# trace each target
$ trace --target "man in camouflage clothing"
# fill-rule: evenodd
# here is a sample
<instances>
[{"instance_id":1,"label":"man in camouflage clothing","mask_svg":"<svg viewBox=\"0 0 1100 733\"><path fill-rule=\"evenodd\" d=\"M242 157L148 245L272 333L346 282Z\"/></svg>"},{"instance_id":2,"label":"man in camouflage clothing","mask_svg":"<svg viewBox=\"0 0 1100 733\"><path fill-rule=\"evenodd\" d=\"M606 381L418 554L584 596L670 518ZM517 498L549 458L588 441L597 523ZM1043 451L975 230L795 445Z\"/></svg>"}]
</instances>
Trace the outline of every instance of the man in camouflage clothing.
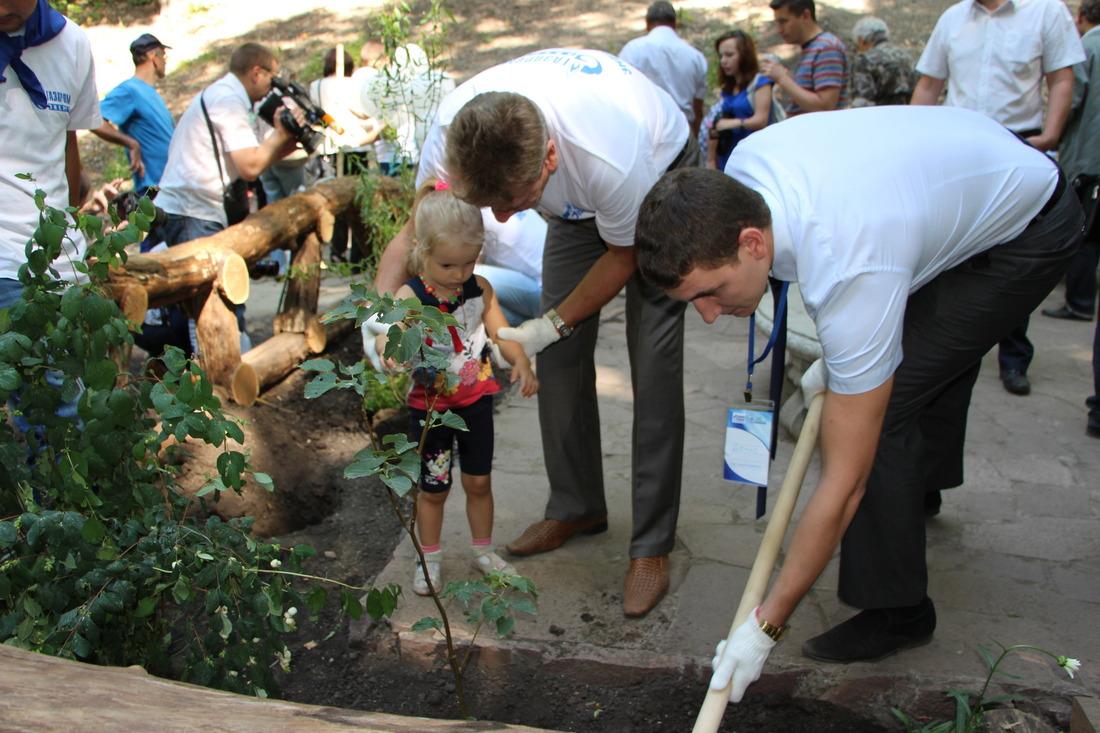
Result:
<instances>
[{"instance_id":1,"label":"man in camouflage clothing","mask_svg":"<svg viewBox=\"0 0 1100 733\"><path fill-rule=\"evenodd\" d=\"M878 18L868 17L859 21L853 30L857 51L852 67L851 83L852 107L908 104L917 78L912 58L906 50L888 42L889 32L886 23Z\"/></svg>"}]
</instances>

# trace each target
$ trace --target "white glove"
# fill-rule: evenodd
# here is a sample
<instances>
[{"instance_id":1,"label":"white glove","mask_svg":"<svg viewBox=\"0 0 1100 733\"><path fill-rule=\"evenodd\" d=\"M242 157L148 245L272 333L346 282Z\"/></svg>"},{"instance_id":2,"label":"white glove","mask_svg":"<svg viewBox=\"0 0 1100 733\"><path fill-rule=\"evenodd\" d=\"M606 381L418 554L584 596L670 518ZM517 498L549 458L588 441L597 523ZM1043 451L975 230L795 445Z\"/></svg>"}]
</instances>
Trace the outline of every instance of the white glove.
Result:
<instances>
[{"instance_id":1,"label":"white glove","mask_svg":"<svg viewBox=\"0 0 1100 733\"><path fill-rule=\"evenodd\" d=\"M764 664L772 648L776 643L760 629L757 617L758 608L751 612L748 619L736 628L729 640L723 640L717 645L712 664L714 670L710 683L710 690L721 691L730 685L730 701L736 703L741 701L747 687L759 678Z\"/></svg>"},{"instance_id":2,"label":"white glove","mask_svg":"<svg viewBox=\"0 0 1100 733\"><path fill-rule=\"evenodd\" d=\"M532 357L554 342L560 340L561 336L549 318L545 316L528 320L516 328L508 327L499 329L498 338L514 341L522 345L528 357Z\"/></svg>"},{"instance_id":3,"label":"white glove","mask_svg":"<svg viewBox=\"0 0 1100 733\"><path fill-rule=\"evenodd\" d=\"M361 325L361 331L365 356L368 358L375 371L380 372L384 371L382 357L378 352L376 346L376 336L387 333L389 328L389 324L384 324L379 321L376 315L372 315Z\"/></svg>"},{"instance_id":4,"label":"white glove","mask_svg":"<svg viewBox=\"0 0 1100 733\"><path fill-rule=\"evenodd\" d=\"M803 374L800 381L800 385L803 395L803 404L808 407L811 402L816 395L827 390L828 380L828 373L822 358L817 358Z\"/></svg>"}]
</instances>

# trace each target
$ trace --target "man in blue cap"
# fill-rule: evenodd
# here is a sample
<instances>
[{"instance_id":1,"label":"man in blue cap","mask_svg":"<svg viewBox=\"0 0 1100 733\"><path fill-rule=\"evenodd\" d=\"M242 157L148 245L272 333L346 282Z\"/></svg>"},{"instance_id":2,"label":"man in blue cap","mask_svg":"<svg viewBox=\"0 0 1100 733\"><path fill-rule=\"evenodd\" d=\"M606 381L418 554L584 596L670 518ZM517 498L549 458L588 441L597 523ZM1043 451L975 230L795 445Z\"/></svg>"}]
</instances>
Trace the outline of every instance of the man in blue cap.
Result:
<instances>
[{"instance_id":1,"label":"man in blue cap","mask_svg":"<svg viewBox=\"0 0 1100 733\"><path fill-rule=\"evenodd\" d=\"M164 78L166 73L166 50L171 49L150 33L140 35L131 45L130 49L135 67L134 75L110 91L101 103L101 112L104 118L104 124L93 132L103 139L126 147L134 180L134 191L141 195L149 186L158 185L166 163L174 125L172 116L155 87L157 81Z\"/></svg>"}]
</instances>

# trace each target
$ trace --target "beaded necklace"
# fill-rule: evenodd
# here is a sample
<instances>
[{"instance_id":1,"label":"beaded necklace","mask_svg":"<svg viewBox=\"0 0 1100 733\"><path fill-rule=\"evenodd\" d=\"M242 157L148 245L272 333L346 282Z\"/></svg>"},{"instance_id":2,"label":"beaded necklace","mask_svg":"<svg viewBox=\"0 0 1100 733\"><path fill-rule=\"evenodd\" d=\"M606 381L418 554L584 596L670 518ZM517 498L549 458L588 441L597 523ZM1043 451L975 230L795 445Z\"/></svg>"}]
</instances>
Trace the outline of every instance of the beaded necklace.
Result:
<instances>
[{"instance_id":1,"label":"beaded necklace","mask_svg":"<svg viewBox=\"0 0 1100 733\"><path fill-rule=\"evenodd\" d=\"M417 274L428 294L433 296L442 304L460 304L460 298L461 288L455 293L450 296L445 297L441 297L437 294L436 289L433 285L429 283L422 272Z\"/></svg>"},{"instance_id":2,"label":"beaded necklace","mask_svg":"<svg viewBox=\"0 0 1100 733\"><path fill-rule=\"evenodd\" d=\"M426 292L437 300L442 312L458 315L462 314L462 326L465 330L465 315L461 310L466 300L462 297L463 291L462 287L454 294L445 298L440 298L436 293L435 287L429 283L421 271L418 276ZM457 330L454 326L447 326L448 330L452 339L452 343L456 353L469 353L469 349L462 341ZM431 345L430 337L426 344Z\"/></svg>"}]
</instances>

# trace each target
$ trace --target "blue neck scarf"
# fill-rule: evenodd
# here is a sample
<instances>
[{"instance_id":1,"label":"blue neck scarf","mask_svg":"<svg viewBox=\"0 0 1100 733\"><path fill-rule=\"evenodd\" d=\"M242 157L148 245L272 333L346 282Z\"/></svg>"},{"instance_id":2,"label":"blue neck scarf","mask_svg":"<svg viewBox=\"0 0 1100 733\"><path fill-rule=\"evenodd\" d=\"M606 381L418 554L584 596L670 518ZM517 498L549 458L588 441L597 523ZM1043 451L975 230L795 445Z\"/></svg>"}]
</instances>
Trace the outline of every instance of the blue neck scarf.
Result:
<instances>
[{"instance_id":1,"label":"blue neck scarf","mask_svg":"<svg viewBox=\"0 0 1100 733\"><path fill-rule=\"evenodd\" d=\"M44 44L57 36L63 29L66 23L66 18L50 6L46 0L38 0L37 8L25 25L23 36L10 36L6 33L0 32L0 84L8 81L3 72L10 66L33 103L40 109L46 109L48 104L43 87L35 74L20 58L24 49Z\"/></svg>"}]
</instances>

